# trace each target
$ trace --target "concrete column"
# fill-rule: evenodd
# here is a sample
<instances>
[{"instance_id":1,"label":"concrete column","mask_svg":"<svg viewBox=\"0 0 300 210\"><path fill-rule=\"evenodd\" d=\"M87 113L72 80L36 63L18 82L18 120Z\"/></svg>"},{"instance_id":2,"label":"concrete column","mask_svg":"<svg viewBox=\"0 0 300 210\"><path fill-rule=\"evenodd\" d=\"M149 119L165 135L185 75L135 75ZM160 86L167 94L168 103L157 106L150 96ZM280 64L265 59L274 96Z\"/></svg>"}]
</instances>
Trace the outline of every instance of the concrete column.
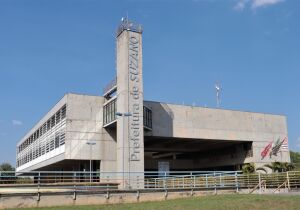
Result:
<instances>
[{"instance_id":1,"label":"concrete column","mask_svg":"<svg viewBox=\"0 0 300 210\"><path fill-rule=\"evenodd\" d=\"M118 178L121 182L120 188L124 189L133 188L144 188L144 174L139 172L144 172L144 144L143 121L143 91L142 68L142 37L141 33L135 32L128 30L124 30L117 36L117 112L123 113L130 113L132 116L119 116L117 120L117 164Z\"/></svg>"}]
</instances>

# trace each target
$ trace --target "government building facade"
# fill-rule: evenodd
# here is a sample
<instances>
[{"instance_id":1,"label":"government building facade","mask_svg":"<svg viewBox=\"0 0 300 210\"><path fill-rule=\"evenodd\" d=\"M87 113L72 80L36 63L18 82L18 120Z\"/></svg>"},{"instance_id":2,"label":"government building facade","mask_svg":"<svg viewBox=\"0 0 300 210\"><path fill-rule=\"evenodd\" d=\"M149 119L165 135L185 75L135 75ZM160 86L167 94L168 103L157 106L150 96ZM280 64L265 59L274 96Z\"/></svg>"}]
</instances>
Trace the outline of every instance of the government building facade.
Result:
<instances>
[{"instance_id":1,"label":"government building facade","mask_svg":"<svg viewBox=\"0 0 300 210\"><path fill-rule=\"evenodd\" d=\"M143 178L143 171L186 171L221 170L240 170L243 164L254 162L257 168L273 161L290 162L290 158L287 143L288 134L286 117L281 115L238 111L171 104L160 102L144 100L143 93L142 33L142 26L125 19L118 28L116 38L116 76L104 90L102 96L96 96L76 94L67 94L17 143L16 166L16 172L41 171L86 171L115 172L124 173Z\"/></svg>"}]
</instances>

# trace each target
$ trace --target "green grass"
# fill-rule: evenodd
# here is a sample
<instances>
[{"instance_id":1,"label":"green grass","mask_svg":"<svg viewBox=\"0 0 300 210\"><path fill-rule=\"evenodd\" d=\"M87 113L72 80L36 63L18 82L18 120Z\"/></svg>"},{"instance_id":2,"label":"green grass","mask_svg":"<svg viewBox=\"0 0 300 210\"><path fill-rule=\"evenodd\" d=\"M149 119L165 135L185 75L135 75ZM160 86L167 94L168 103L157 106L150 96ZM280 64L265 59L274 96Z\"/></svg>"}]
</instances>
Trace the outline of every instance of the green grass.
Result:
<instances>
[{"instance_id":1,"label":"green grass","mask_svg":"<svg viewBox=\"0 0 300 210\"><path fill-rule=\"evenodd\" d=\"M42 208L38 208L44 210L99 210L122 210L126 209L133 210L156 210L169 209L173 210L190 209L192 210L197 209L214 210L219 209L242 210L273 209L283 210L286 209L300 209L300 195L217 195L215 196L211 196L195 197L183 199L170 200L157 202L149 202L129 204L113 204L93 206L74 206L62 207ZM34 209L39 209L37 208L31 208Z\"/></svg>"}]
</instances>

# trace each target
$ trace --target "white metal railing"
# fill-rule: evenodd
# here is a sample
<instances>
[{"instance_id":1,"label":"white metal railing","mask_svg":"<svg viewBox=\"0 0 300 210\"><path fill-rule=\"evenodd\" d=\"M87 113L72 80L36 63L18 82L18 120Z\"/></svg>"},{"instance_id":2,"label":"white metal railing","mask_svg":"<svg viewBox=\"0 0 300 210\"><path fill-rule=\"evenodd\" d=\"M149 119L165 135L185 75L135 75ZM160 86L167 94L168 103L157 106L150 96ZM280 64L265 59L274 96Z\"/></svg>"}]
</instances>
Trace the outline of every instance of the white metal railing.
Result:
<instances>
[{"instance_id":1,"label":"white metal railing","mask_svg":"<svg viewBox=\"0 0 300 210\"><path fill-rule=\"evenodd\" d=\"M252 174L243 174L238 171L232 171L228 172L224 171L206 172L197 171L159 172L124 172L96 172L68 171L64 172L60 171L44 171L22 172L1 172L0 174L0 194L7 193L47 192L65 192L76 191L95 192L120 189L133 190L137 189L154 190L177 190L186 189L211 190L216 191L222 189L228 189L238 191L245 189L249 192L257 190L260 193L267 188L272 189L277 191L284 186L287 190L300 188L300 171L296 171L268 174L262 174L258 173Z\"/></svg>"}]
</instances>

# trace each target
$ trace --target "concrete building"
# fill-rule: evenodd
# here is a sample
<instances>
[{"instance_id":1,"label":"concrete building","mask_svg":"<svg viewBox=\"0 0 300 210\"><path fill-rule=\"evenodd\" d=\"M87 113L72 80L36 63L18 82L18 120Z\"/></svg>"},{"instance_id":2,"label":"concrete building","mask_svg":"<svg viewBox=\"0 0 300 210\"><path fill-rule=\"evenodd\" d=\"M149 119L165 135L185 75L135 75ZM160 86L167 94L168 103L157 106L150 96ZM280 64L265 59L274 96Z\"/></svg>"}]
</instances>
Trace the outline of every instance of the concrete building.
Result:
<instances>
[{"instance_id":1,"label":"concrete building","mask_svg":"<svg viewBox=\"0 0 300 210\"><path fill-rule=\"evenodd\" d=\"M161 102L145 101L143 97L142 40L142 27L125 19L120 25L117 31L116 44L117 57L116 78L106 87L102 96L94 96L74 94L67 94L17 143L17 171L22 172L36 170L77 171L90 171L89 160L93 160L92 171L126 172L122 179L127 178L129 172L143 180L143 174L137 174L146 171L213 170L239 170L244 163L254 162L257 167L275 161L290 162L290 158L287 143L287 124L285 116L269 114L217 109L170 104ZM120 183L124 187L129 183ZM87 144L92 141L96 145Z\"/></svg>"}]
</instances>

